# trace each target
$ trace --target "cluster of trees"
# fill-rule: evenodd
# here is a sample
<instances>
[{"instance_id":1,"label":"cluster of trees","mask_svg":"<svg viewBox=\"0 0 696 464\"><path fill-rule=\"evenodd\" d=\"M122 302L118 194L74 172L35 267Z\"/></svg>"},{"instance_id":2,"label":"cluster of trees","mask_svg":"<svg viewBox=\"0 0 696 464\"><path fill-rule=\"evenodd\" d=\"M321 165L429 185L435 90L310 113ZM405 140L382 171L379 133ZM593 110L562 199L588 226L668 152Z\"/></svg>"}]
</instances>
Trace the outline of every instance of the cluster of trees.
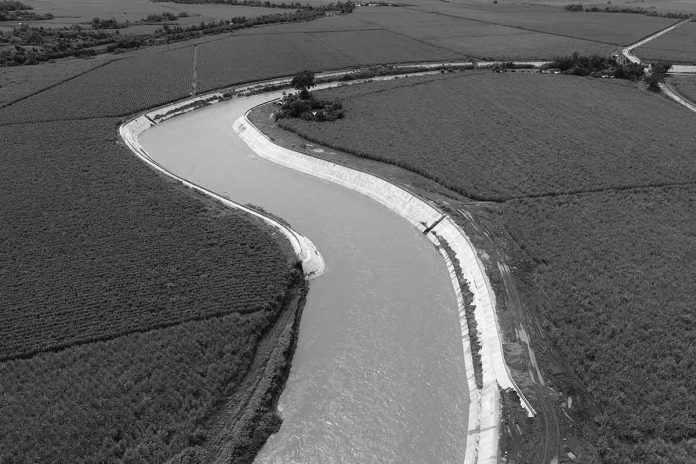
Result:
<instances>
[{"instance_id":1,"label":"cluster of trees","mask_svg":"<svg viewBox=\"0 0 696 464\"><path fill-rule=\"evenodd\" d=\"M259 0L173 0L174 3L191 4L211 3L216 4L237 5L255 7L290 9L301 9L316 8L308 3L302 4L299 2L272 2L268 0L263 1ZM347 13L352 12L356 5L350 0L344 2L339 1L335 4L326 5L332 10L338 10ZM319 10L325 6L318 6ZM154 0L157 1L170 1L168 0Z\"/></svg>"},{"instance_id":2,"label":"cluster of trees","mask_svg":"<svg viewBox=\"0 0 696 464\"><path fill-rule=\"evenodd\" d=\"M643 79L648 89L652 91L660 91L659 86L664 80L673 64L662 61L650 63L647 73L643 65L634 63L620 63L615 60L596 55L588 56L581 56L576 52L569 56L557 57L545 68L555 68L566 74L571 75L601 77L612 77L620 79L636 80Z\"/></svg>"},{"instance_id":3,"label":"cluster of trees","mask_svg":"<svg viewBox=\"0 0 696 464\"><path fill-rule=\"evenodd\" d=\"M163 12L160 14L150 14L145 18L135 23L136 24L155 24L167 21L175 21L180 18L188 17L188 12L180 12L177 16L169 12ZM127 20L124 22L118 22L115 18L105 19L95 17L91 23L92 29L120 29L129 27L132 24Z\"/></svg>"},{"instance_id":4,"label":"cluster of trees","mask_svg":"<svg viewBox=\"0 0 696 464\"><path fill-rule=\"evenodd\" d=\"M54 19L53 15L49 13L42 14L38 14L32 11L32 7L18 1L10 0L0 1L0 21L12 21L45 20Z\"/></svg>"},{"instance_id":5,"label":"cluster of trees","mask_svg":"<svg viewBox=\"0 0 696 464\"><path fill-rule=\"evenodd\" d=\"M661 61L657 61L650 64L649 71L645 77L645 82L648 89L656 92L660 90L660 84L663 83L672 65L671 63Z\"/></svg>"},{"instance_id":6,"label":"cluster of trees","mask_svg":"<svg viewBox=\"0 0 696 464\"><path fill-rule=\"evenodd\" d=\"M586 56L582 56L575 52L572 55L556 57L551 63L545 66L547 68L559 69L562 73L570 75L599 77L608 76L621 79L638 80L644 76L644 70L642 65L631 63L623 64L617 62L613 59L598 55Z\"/></svg>"},{"instance_id":7,"label":"cluster of trees","mask_svg":"<svg viewBox=\"0 0 696 464\"><path fill-rule=\"evenodd\" d=\"M315 76L313 72L305 70L298 73L294 76L291 82L291 86L297 90L297 94L288 94L284 96L281 102L280 110L273 114L276 120L287 118L298 118L309 121L316 121L320 122L333 121L343 118L344 114L341 102L337 100L320 100L314 97L308 89L315 86Z\"/></svg>"},{"instance_id":8,"label":"cluster of trees","mask_svg":"<svg viewBox=\"0 0 696 464\"><path fill-rule=\"evenodd\" d=\"M617 13L642 14L648 16L662 17L680 19L686 19L692 16L688 13L659 11L655 9L648 9L641 7L629 7L607 6L601 7L594 5L587 7L581 4L569 4L565 6L565 10L576 12L594 12Z\"/></svg>"}]
</instances>

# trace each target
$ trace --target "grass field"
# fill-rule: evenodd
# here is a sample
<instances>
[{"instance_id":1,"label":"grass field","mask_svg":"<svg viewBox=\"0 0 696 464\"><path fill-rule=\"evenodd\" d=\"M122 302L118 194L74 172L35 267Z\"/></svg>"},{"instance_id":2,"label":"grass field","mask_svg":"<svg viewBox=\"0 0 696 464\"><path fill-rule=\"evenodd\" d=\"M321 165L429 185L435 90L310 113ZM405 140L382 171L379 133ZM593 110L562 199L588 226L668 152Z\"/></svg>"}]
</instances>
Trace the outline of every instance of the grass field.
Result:
<instances>
[{"instance_id":1,"label":"grass field","mask_svg":"<svg viewBox=\"0 0 696 464\"><path fill-rule=\"evenodd\" d=\"M315 141L364 156L404 166L476 198L497 200L484 207L506 232L508 253L524 306L569 363L592 402L582 414L597 432L596 445L605 463L689 462L696 435L694 401L696 370L692 356L696 321L690 307L696 295L695 239L696 191L693 157L696 140L692 129L696 117L665 99L646 93L637 85L604 80L516 73L501 74L481 73L420 80L412 79L328 91L322 95L342 98L347 118L327 124L283 120L283 124ZM543 367L552 361L545 350L537 352ZM545 370L546 379L558 388L554 371Z\"/></svg>"},{"instance_id":2,"label":"grass field","mask_svg":"<svg viewBox=\"0 0 696 464\"><path fill-rule=\"evenodd\" d=\"M480 72L443 78L412 79L330 90L328 94L345 100L346 118L330 124L318 125L299 120L282 120L283 125L313 140L328 140L335 146L426 172L447 186L475 198L497 200L526 196L537 196L689 181L696 176L693 160L696 137L691 129L696 117L685 111L673 108L670 102L643 92L634 83L523 73L496 74ZM424 120L441 121L428 126L427 133L417 130ZM600 136L611 123L612 137ZM597 107L596 102L608 100L614 104ZM494 165L508 166L504 170L490 169ZM449 153L446 158L431 153ZM645 114L661 114L658 119Z\"/></svg>"},{"instance_id":3,"label":"grass field","mask_svg":"<svg viewBox=\"0 0 696 464\"><path fill-rule=\"evenodd\" d=\"M635 50L635 54L643 60L651 61L654 60L661 60L679 63L696 64L696 22L689 22L651 41Z\"/></svg>"}]
</instances>

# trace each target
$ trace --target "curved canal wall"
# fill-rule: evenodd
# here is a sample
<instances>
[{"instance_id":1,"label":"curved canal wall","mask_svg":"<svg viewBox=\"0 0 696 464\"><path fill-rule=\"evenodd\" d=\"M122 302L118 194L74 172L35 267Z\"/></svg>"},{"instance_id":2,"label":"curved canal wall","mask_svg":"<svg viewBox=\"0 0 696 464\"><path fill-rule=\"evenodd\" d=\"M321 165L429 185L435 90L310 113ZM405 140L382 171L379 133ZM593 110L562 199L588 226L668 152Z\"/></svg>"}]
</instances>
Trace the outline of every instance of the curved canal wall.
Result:
<instances>
[{"instance_id":1,"label":"curved canal wall","mask_svg":"<svg viewBox=\"0 0 696 464\"><path fill-rule=\"evenodd\" d=\"M153 168L191 188L219 201L227 206L240 210L259 218L279 231L287 238L301 263L306 277L310 279L320 276L325 271L325 263L320 253L311 241L303 235L274 219L219 195L205 188L180 177L168 171L148 155L139 142L138 138L142 132L152 127L154 124L145 114L120 125L119 131L123 140L135 154Z\"/></svg>"},{"instance_id":2,"label":"curved canal wall","mask_svg":"<svg viewBox=\"0 0 696 464\"><path fill-rule=\"evenodd\" d=\"M457 300L461 333L470 398L467 443L464 463L497 463L500 417L500 389L515 389L530 417L537 414L514 381L504 360L500 331L495 310L495 297L483 267L473 246L464 232L449 218L428 202L378 177L296 152L276 145L250 123L245 115L233 124L234 132L260 156L279 164L343 186L366 195L400 215L422 232L428 231L426 236L439 250L447 265ZM200 108L194 104L206 100L206 106L225 100L221 91L196 96L152 110L123 124L119 129L123 139L135 154L152 167L168 176L229 206L242 210L260 218L276 228L288 238L309 279L324 273L325 265L320 253L308 238L272 218L225 198L169 172L149 156L137 140L141 133L160 122ZM460 277L466 280L473 295L474 312L481 346L482 388L477 388L463 294L459 284ZM235 89L236 92L261 90L269 85L287 84L289 78L249 84ZM450 257L440 243L438 237L446 241L454 256ZM338 71L324 75L338 78L353 71ZM458 260L462 275L458 276L451 259ZM393 79L395 75L376 79Z\"/></svg>"},{"instance_id":3,"label":"curved canal wall","mask_svg":"<svg viewBox=\"0 0 696 464\"><path fill-rule=\"evenodd\" d=\"M466 455L465 463L497 463L500 415L500 399L499 388L516 390L530 416L534 415L535 411L515 383L505 363L495 308L495 298L481 262L467 236L450 218L445 216L434 206L401 188L375 176L293 151L275 144L248 121L246 115L233 123L233 131L260 156L281 165L340 185L364 194L400 215L422 232L428 230L427 238L440 249L447 262L458 303L463 347L466 361L467 379L471 396ZM480 390L475 382L472 356L461 288L451 260L441 249L438 237L446 241L460 264L462 276L468 283L473 296L475 318L480 335L483 386Z\"/></svg>"}]
</instances>

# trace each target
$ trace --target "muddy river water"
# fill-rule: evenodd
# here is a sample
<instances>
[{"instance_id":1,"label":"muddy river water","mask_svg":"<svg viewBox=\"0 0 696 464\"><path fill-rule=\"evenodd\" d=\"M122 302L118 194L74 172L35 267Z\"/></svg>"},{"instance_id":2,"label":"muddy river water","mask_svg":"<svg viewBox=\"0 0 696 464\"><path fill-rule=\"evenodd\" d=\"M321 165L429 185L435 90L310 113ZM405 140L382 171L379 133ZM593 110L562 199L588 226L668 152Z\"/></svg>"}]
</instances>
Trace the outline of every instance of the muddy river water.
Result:
<instances>
[{"instance_id":1,"label":"muddy river water","mask_svg":"<svg viewBox=\"0 0 696 464\"><path fill-rule=\"evenodd\" d=\"M255 461L259 463L462 463L467 439L468 395L456 299L444 261L430 242L401 217L359 193L274 164L256 156L233 132L232 123L250 108L274 96L269 94L234 99L160 124L142 134L140 140L149 155L172 172L242 204L251 203L287 220L296 230L310 238L323 255L327 268L324 275L313 280L300 326L299 340L287 385L278 405L284 422L279 432L271 437Z\"/></svg>"}]
</instances>

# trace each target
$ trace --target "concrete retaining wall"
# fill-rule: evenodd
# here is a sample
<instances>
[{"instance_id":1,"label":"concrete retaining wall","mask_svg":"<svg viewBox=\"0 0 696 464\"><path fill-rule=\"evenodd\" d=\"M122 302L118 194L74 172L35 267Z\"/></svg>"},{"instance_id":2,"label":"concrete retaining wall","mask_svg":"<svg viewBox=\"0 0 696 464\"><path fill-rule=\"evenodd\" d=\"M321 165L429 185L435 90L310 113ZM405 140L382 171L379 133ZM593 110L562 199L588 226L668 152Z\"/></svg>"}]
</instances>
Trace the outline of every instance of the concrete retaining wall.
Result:
<instances>
[{"instance_id":1,"label":"concrete retaining wall","mask_svg":"<svg viewBox=\"0 0 696 464\"><path fill-rule=\"evenodd\" d=\"M275 144L249 122L246 115L233 123L233 129L259 156L289 168L333 182L361 193L380 203L403 217L422 232L440 220L427 236L434 244L439 245L436 235L444 239L452 249L474 296L475 314L481 345L481 358L483 369L483 389L478 389L475 382L471 350L462 294L453 265L442 251L449 268L459 307L463 347L471 396L468 438L465 463L497 463L500 414L500 401L499 388L514 388L522 400L522 404L531 416L536 413L513 380L505 363L495 308L495 299L481 262L467 236L455 223L430 204L401 188L375 176L293 151Z\"/></svg>"},{"instance_id":2,"label":"concrete retaining wall","mask_svg":"<svg viewBox=\"0 0 696 464\"><path fill-rule=\"evenodd\" d=\"M306 237L283 224L254 210L234 202L170 172L150 157L141 145L138 139L140 134L154 125L145 114L123 124L119 129L121 137L131 150L140 158L155 169L179 181L185 185L221 202L227 206L238 209L261 219L281 232L290 242L295 253L301 261L304 273L309 278L319 277L325 270L324 260L312 242Z\"/></svg>"}]
</instances>

